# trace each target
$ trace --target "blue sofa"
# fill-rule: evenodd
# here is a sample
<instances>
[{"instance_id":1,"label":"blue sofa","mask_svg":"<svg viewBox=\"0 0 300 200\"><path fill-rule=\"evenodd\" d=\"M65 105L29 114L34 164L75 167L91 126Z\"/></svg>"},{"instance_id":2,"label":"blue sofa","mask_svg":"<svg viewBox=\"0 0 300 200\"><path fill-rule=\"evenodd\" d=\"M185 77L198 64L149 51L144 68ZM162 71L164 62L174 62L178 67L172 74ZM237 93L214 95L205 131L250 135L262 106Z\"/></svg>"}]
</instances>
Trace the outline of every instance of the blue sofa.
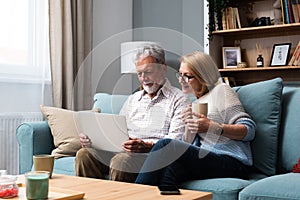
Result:
<instances>
[{"instance_id":1,"label":"blue sofa","mask_svg":"<svg viewBox=\"0 0 300 200\"><path fill-rule=\"evenodd\" d=\"M213 192L213 200L227 200L239 199L243 200L274 199L300 199L300 174L291 172L293 164L297 163L300 153L300 83L295 83L291 84L283 83L281 78L274 79L250 84L234 88L238 94L246 110L253 118L257 125L256 135L255 139L251 144L253 154L255 171L251 174L250 178L246 180L234 178L219 178L200 180L192 180L184 183L179 187L187 189ZM17 139L19 143L19 151L20 174L32 169L32 156L36 154L50 154L54 146L51 132L46 121L41 122L27 123L21 124L17 130ZM112 95L103 93L99 93L94 95L94 108L101 108L102 112L109 113L117 113L128 96L122 95ZM55 160L54 173L74 175L74 157L66 157Z\"/></svg>"}]
</instances>

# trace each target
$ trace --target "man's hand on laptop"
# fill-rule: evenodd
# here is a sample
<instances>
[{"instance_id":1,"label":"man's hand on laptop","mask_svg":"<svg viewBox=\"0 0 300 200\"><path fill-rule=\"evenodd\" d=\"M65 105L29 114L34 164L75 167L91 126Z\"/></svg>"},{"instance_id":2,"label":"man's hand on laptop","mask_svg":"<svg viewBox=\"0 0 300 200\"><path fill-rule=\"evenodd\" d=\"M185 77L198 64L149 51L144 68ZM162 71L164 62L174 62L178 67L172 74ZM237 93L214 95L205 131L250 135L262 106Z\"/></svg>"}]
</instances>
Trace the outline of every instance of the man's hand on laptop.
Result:
<instances>
[{"instance_id":1,"label":"man's hand on laptop","mask_svg":"<svg viewBox=\"0 0 300 200\"><path fill-rule=\"evenodd\" d=\"M80 133L79 136L81 145L83 148L87 148L91 147L91 143L92 145L90 138L86 135L82 133Z\"/></svg>"},{"instance_id":2,"label":"man's hand on laptop","mask_svg":"<svg viewBox=\"0 0 300 200\"><path fill-rule=\"evenodd\" d=\"M139 139L130 138L130 140L124 142L122 146L124 150L124 151L128 152L139 153L145 153L150 152L154 144L153 142L144 142L143 140Z\"/></svg>"}]
</instances>

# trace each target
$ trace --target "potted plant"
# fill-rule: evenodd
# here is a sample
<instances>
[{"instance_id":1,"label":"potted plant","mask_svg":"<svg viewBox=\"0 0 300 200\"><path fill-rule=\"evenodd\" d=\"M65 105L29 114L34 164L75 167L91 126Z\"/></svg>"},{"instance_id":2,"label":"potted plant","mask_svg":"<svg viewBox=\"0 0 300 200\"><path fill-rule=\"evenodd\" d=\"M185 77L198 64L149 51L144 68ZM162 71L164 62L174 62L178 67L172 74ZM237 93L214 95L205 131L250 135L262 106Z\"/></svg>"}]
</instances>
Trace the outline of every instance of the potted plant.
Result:
<instances>
[{"instance_id":1,"label":"potted plant","mask_svg":"<svg viewBox=\"0 0 300 200\"><path fill-rule=\"evenodd\" d=\"M207 0L208 2L209 17L209 21L208 28L209 34L210 36L212 32L216 30L222 30L222 11L225 9L229 2L229 0Z\"/></svg>"}]
</instances>

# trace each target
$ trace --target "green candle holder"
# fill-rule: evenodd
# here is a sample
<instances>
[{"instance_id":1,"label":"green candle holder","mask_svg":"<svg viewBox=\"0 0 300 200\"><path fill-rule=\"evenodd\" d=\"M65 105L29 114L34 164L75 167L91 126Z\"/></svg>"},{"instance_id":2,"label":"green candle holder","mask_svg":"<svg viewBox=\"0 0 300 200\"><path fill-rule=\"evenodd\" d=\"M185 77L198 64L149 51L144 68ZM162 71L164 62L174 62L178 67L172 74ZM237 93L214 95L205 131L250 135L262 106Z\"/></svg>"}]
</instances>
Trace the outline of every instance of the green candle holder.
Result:
<instances>
[{"instance_id":1,"label":"green candle holder","mask_svg":"<svg viewBox=\"0 0 300 200\"><path fill-rule=\"evenodd\" d=\"M48 198L49 184L49 179L50 173L47 171L32 171L34 172L29 172L25 174L26 196L27 198L28 199L34 200L39 199L46 199Z\"/></svg>"}]
</instances>

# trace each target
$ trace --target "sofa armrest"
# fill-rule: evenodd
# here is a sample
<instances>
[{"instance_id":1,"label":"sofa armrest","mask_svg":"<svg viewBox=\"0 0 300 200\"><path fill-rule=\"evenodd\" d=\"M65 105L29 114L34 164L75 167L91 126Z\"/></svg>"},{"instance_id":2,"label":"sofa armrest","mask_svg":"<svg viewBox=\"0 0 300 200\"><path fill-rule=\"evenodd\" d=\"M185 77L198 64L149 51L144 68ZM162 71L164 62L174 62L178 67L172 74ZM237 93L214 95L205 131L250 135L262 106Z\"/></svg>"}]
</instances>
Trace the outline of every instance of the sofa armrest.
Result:
<instances>
[{"instance_id":1,"label":"sofa armrest","mask_svg":"<svg viewBox=\"0 0 300 200\"><path fill-rule=\"evenodd\" d=\"M41 121L39 122L31 122L23 123L18 127L16 131L16 135L19 146L19 173L22 174L26 172L31 170L33 162L33 155L40 154L50 154L54 148L53 138L49 127L47 121Z\"/></svg>"}]
</instances>

